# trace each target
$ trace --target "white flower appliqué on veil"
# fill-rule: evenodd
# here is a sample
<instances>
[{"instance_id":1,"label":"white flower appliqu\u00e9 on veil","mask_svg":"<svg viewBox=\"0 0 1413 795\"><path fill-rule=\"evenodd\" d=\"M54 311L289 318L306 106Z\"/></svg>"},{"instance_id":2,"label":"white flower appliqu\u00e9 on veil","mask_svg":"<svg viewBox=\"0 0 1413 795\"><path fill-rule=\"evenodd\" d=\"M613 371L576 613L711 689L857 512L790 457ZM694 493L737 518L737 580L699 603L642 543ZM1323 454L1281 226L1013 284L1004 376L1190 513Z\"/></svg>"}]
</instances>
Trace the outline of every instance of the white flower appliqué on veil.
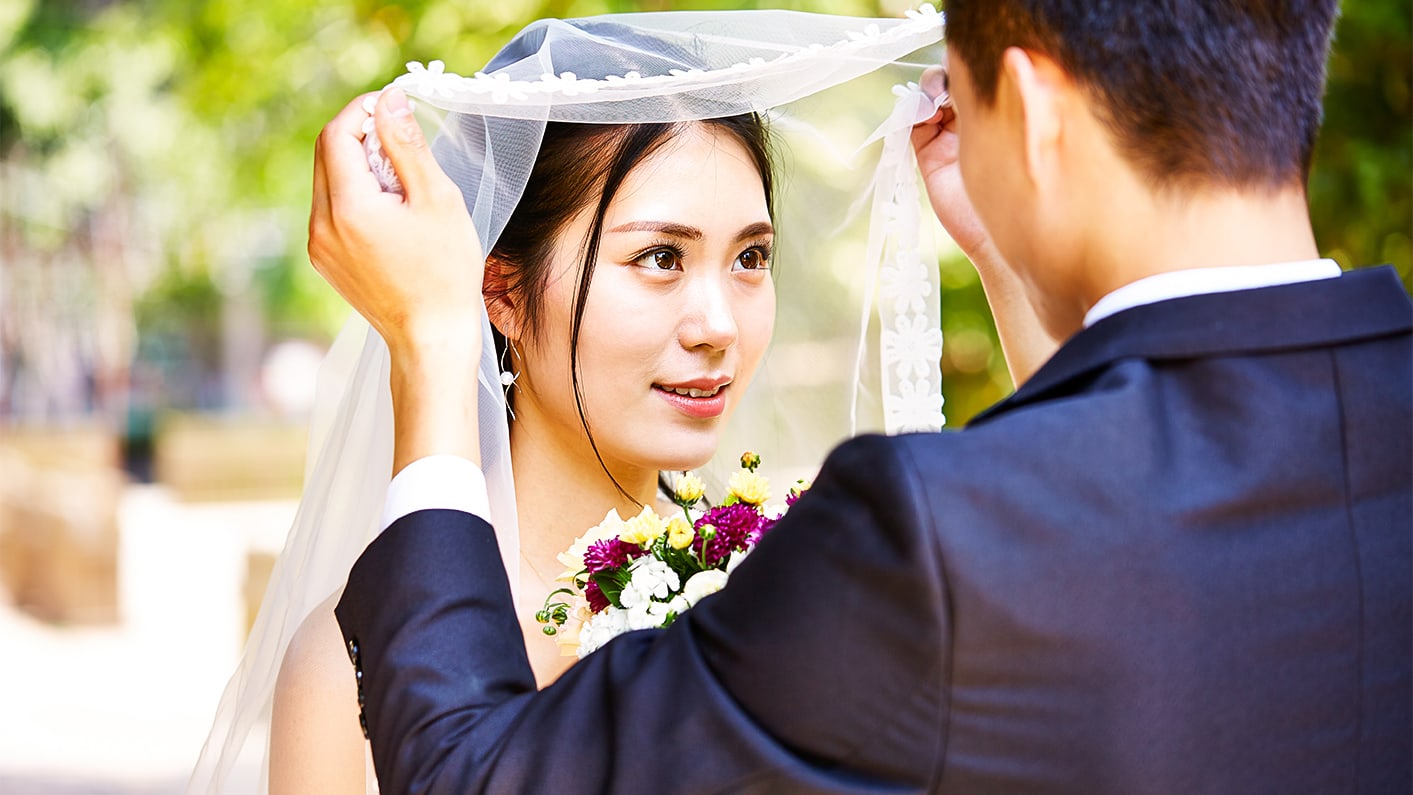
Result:
<instances>
[{"instance_id":1,"label":"white flower appliqu\u00e9 on veil","mask_svg":"<svg viewBox=\"0 0 1413 795\"><path fill-rule=\"evenodd\" d=\"M896 365L897 378L926 378L930 370L937 366L942 350L942 335L940 329L934 327L929 318L921 313L913 314L901 314L896 317L893 329L883 329L882 334L882 355L884 366Z\"/></svg>"}]
</instances>

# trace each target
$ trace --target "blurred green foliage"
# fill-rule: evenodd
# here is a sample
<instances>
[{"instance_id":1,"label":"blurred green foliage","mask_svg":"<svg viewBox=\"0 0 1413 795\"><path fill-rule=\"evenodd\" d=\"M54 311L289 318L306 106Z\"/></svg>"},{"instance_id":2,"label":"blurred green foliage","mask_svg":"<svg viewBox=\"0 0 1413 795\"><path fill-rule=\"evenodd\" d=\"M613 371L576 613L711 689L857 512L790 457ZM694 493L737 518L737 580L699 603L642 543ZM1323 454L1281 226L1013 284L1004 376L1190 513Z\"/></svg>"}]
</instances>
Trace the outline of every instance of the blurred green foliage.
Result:
<instances>
[{"instance_id":1,"label":"blurred green foliage","mask_svg":"<svg viewBox=\"0 0 1413 795\"><path fill-rule=\"evenodd\" d=\"M270 335L329 338L347 311L307 264L304 246L313 140L327 119L357 93L376 89L401 72L404 61L440 58L464 73L483 63L519 28L535 18L668 8L784 7L860 15L897 15L911 3L889 0L673 2L662 0L409 0L392 4L367 0L126 0L3 0L0 6L0 190L5 266L77 246L87 257L119 259L120 280L138 332L183 336L203 357L217 356L221 294L254 288ZM1406 0L1364 0L1346 5L1331 66L1327 118L1310 184L1317 235L1322 248L1348 266L1390 261L1413 284L1413 123L1410 119L1410 9ZM948 415L956 425L1010 390L979 284L964 260L942 262ZM97 244L117 234L117 244Z\"/></svg>"},{"instance_id":2,"label":"blurred green foliage","mask_svg":"<svg viewBox=\"0 0 1413 795\"><path fill-rule=\"evenodd\" d=\"M1345 0L1330 63L1325 120L1309 183L1312 215L1320 248L1346 267L1382 263L1394 264L1407 288L1413 287L1413 138L1413 6L1405 0Z\"/></svg>"}]
</instances>

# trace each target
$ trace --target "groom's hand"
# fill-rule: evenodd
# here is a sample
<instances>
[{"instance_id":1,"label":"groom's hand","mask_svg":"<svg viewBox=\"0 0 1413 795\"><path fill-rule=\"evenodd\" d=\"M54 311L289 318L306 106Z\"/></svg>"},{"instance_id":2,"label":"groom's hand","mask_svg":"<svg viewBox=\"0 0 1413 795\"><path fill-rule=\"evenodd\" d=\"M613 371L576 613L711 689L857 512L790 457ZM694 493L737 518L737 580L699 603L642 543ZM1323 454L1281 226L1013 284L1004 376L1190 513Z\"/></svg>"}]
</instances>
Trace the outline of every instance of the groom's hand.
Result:
<instances>
[{"instance_id":1,"label":"groom's hand","mask_svg":"<svg viewBox=\"0 0 1413 795\"><path fill-rule=\"evenodd\" d=\"M308 251L312 265L377 331L389 347L395 422L394 474L416 459L444 452L480 462L476 430L476 376L482 348L482 282L485 257L460 191L437 164L401 90L392 88L379 98L372 118L383 150L404 188L404 195L383 192L370 168L363 145L366 95L350 103L323 129L316 143Z\"/></svg>"},{"instance_id":2,"label":"groom's hand","mask_svg":"<svg viewBox=\"0 0 1413 795\"><path fill-rule=\"evenodd\" d=\"M959 160L960 148L955 105L948 105L938 109L932 118L913 127L911 140L932 208L947 231L978 271L995 319L1002 349L1014 382L1018 386L1030 377L1058 346L1058 342L1043 330L1022 283L996 248L974 209L963 184ZM935 98L947 90L947 72L942 66L926 69L921 78L921 87L927 96Z\"/></svg>"},{"instance_id":3,"label":"groom's hand","mask_svg":"<svg viewBox=\"0 0 1413 795\"><path fill-rule=\"evenodd\" d=\"M1004 266L1004 262L991 244L990 238L972 206L961 178L955 105L949 104L938 109L932 118L915 126L910 137L931 205L948 233L966 255L982 269L991 265ZM928 97L935 98L947 92L947 71L938 65L925 70L920 80L921 88Z\"/></svg>"}]
</instances>

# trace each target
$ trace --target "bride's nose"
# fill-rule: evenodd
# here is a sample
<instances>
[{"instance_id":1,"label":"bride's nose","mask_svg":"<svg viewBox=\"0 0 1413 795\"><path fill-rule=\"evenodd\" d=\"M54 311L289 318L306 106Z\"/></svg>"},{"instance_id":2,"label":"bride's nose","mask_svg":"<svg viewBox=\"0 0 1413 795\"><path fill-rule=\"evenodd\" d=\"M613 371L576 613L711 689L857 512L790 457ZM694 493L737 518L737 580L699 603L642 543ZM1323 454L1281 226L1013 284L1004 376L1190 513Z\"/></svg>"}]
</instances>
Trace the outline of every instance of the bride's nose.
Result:
<instances>
[{"instance_id":1,"label":"bride's nose","mask_svg":"<svg viewBox=\"0 0 1413 795\"><path fill-rule=\"evenodd\" d=\"M687 301L679 328L679 342L687 349L705 348L713 350L725 350L737 341L739 331L727 280L714 274L693 280L687 295Z\"/></svg>"}]
</instances>

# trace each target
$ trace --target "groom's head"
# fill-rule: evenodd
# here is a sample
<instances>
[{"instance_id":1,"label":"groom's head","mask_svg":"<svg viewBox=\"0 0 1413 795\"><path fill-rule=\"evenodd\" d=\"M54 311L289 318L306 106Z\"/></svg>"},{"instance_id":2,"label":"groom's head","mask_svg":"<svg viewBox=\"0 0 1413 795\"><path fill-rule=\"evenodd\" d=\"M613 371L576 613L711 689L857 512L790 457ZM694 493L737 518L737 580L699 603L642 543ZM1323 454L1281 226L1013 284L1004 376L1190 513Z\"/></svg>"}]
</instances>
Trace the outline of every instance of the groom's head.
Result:
<instances>
[{"instance_id":1,"label":"groom's head","mask_svg":"<svg viewBox=\"0 0 1413 795\"><path fill-rule=\"evenodd\" d=\"M1015 46L1052 59L1091 94L1095 109L1128 159L1155 181L1178 184L1210 182L1237 187L1275 186L1304 179L1321 119L1327 49L1338 3L1332 0L950 0L947 4L947 40L969 71L977 100L991 106L1006 79L1005 50Z\"/></svg>"},{"instance_id":2,"label":"groom's head","mask_svg":"<svg viewBox=\"0 0 1413 795\"><path fill-rule=\"evenodd\" d=\"M1338 0L947 0L946 18L952 90L958 104L964 181L980 215L1009 258L1082 258L1084 243L1064 240L1066 230L1113 211L1116 194L1144 190L1177 206L1204 192L1274 193L1303 190L1321 118L1327 54ZM1058 253L1042 247L1059 245L1076 249Z\"/></svg>"}]
</instances>

